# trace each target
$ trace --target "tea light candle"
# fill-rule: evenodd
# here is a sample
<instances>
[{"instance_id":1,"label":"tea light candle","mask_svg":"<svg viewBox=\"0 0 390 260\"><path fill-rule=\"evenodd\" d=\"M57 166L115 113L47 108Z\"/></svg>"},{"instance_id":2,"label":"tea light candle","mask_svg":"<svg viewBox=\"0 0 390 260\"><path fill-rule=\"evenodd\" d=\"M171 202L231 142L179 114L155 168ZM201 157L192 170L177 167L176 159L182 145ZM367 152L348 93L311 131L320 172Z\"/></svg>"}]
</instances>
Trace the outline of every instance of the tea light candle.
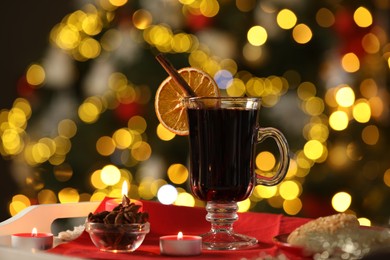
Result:
<instances>
[{"instance_id":1,"label":"tea light candle","mask_svg":"<svg viewBox=\"0 0 390 260\"><path fill-rule=\"evenodd\" d=\"M30 233L22 233L12 234L11 237L11 241L12 247L23 249L32 250L46 250L52 248L53 244L53 234L49 233L38 233L36 228L33 228L32 232Z\"/></svg>"},{"instance_id":2,"label":"tea light candle","mask_svg":"<svg viewBox=\"0 0 390 260\"><path fill-rule=\"evenodd\" d=\"M111 211L116 207L122 202L122 199L110 199L106 201L105 206L105 210L107 211Z\"/></svg>"},{"instance_id":3,"label":"tea light candle","mask_svg":"<svg viewBox=\"0 0 390 260\"><path fill-rule=\"evenodd\" d=\"M121 203L122 203L123 199L110 199L106 201L105 206L105 210L107 211L111 211ZM130 199L130 202L141 206L139 210L140 211L142 211L142 206L143 206L142 202L141 202L137 200Z\"/></svg>"},{"instance_id":4,"label":"tea light candle","mask_svg":"<svg viewBox=\"0 0 390 260\"><path fill-rule=\"evenodd\" d=\"M182 235L184 234L180 231L177 236L173 235L166 236L160 237L160 248L161 254L167 255L180 256L186 256L197 255L201 254L202 244L202 238L199 236Z\"/></svg>"},{"instance_id":5,"label":"tea light candle","mask_svg":"<svg viewBox=\"0 0 390 260\"><path fill-rule=\"evenodd\" d=\"M112 199L107 200L105 203L105 210L107 211L111 211L121 203L123 203L127 198L126 196L128 192L128 186L126 181L124 181L122 185L122 195L123 195L122 199L118 198ZM140 206L140 211L142 211L142 207L143 205L141 201L130 199L130 202Z\"/></svg>"}]
</instances>

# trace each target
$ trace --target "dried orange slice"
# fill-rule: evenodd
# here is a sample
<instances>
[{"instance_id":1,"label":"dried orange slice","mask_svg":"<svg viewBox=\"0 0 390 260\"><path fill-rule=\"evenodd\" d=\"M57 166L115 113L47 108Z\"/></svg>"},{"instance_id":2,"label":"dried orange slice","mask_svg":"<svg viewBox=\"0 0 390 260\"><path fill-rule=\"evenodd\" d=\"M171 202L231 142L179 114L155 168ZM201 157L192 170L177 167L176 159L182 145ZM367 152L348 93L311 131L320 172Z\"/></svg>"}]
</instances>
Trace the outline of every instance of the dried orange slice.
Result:
<instances>
[{"instance_id":1,"label":"dried orange slice","mask_svg":"<svg viewBox=\"0 0 390 260\"><path fill-rule=\"evenodd\" d=\"M182 103L182 98L186 96L185 93L180 86L178 86L172 78L168 76L160 85L156 92L155 101L155 111L159 121L165 127L172 132L178 135L188 135L188 129L187 114L185 108ZM219 96L220 94L219 88L212 77L203 71L196 68L189 67L178 70L179 73L193 90L198 97L208 97Z\"/></svg>"}]
</instances>

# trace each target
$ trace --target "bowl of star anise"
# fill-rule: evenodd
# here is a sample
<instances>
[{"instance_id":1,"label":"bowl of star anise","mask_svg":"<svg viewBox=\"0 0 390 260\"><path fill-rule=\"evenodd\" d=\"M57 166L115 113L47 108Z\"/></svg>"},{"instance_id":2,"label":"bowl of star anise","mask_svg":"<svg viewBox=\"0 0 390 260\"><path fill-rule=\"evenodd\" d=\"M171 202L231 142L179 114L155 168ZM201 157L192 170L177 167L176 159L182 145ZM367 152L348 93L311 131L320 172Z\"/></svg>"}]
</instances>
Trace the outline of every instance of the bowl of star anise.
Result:
<instances>
[{"instance_id":1,"label":"bowl of star anise","mask_svg":"<svg viewBox=\"0 0 390 260\"><path fill-rule=\"evenodd\" d=\"M148 221L148 213L139 211L141 206L130 202L130 199L124 196L121 204L120 204L111 211L104 211L94 214L90 213L85 224L85 230L88 232L93 243L97 247L102 251L113 252L133 252L141 245L144 240L146 235L150 230L150 224Z\"/></svg>"}]
</instances>

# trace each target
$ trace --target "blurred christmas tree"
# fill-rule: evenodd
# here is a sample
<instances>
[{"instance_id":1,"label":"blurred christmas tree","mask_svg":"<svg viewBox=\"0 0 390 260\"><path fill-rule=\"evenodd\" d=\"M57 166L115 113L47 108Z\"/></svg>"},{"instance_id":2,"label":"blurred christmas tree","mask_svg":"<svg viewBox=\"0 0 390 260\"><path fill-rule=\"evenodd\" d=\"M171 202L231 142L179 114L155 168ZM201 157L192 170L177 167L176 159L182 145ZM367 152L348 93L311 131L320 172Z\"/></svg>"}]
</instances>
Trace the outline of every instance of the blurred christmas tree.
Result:
<instances>
[{"instance_id":1,"label":"blurred christmas tree","mask_svg":"<svg viewBox=\"0 0 390 260\"><path fill-rule=\"evenodd\" d=\"M193 198L187 187L187 141L185 137L176 137L158 124L154 111L154 94L159 84L167 75L154 59L154 55L159 52L166 53L177 68L189 66L199 67L213 76L226 96L262 96L264 109L261 113L261 125L278 127L285 133L291 147L291 165L286 180L276 187L256 187L250 199L240 203L240 210L282 212L292 215L315 216L347 211L354 212L362 221L366 218L377 223L387 223L390 210L386 207L390 199L389 123L388 118L389 109L388 80L390 61L390 45L388 40L390 0L381 0L362 4L355 1L331 1L179 0L153 1L100 0L88 2L78 10L68 15L52 29L47 55L29 67L17 85L19 97L10 110L2 110L0 115L1 153L4 158L12 159L15 177L20 184L20 191L10 203L10 213L14 214L30 204L91 200L99 200L106 196L120 196L122 181L130 182L130 197L192 206L200 203ZM277 166L273 144L263 143L256 159L258 172L272 172Z\"/></svg>"}]
</instances>

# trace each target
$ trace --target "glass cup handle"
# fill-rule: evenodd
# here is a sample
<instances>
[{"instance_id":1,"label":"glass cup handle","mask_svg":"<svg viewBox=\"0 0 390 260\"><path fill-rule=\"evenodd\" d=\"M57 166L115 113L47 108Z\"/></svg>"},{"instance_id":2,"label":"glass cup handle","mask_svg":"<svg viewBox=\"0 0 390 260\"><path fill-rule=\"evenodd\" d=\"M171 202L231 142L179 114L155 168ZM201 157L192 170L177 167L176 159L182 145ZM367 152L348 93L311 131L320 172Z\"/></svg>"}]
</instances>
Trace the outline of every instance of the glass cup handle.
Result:
<instances>
[{"instance_id":1,"label":"glass cup handle","mask_svg":"<svg viewBox=\"0 0 390 260\"><path fill-rule=\"evenodd\" d=\"M264 128L259 128L258 131L257 143L261 142L267 138L273 138L275 141L278 147L280 155L280 165L275 175L271 177L267 177L256 174L257 185L272 186L277 185L283 180L287 173L289 165L289 149L287 141L283 134L277 129L272 127L266 127Z\"/></svg>"}]
</instances>

